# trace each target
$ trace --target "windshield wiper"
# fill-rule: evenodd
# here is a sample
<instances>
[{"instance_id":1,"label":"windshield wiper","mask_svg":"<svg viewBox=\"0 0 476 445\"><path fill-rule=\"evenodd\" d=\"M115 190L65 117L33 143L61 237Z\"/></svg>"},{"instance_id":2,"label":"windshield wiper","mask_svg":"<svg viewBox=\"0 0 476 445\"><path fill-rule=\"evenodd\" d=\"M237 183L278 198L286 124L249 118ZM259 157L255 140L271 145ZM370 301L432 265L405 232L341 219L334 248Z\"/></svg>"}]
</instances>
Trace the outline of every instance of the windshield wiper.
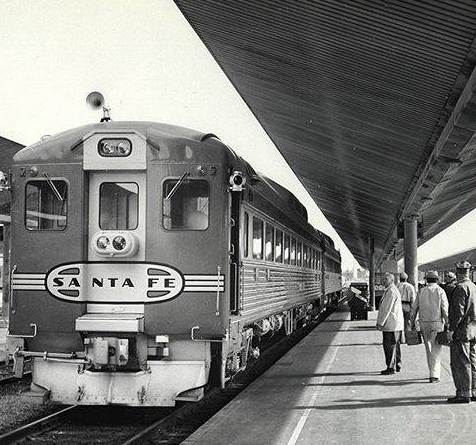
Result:
<instances>
[{"instance_id":1,"label":"windshield wiper","mask_svg":"<svg viewBox=\"0 0 476 445\"><path fill-rule=\"evenodd\" d=\"M64 200L64 198L63 198L51 179L47 173L48 172L43 172L44 177L45 177L48 184L59 201L63 202Z\"/></svg>"},{"instance_id":2,"label":"windshield wiper","mask_svg":"<svg viewBox=\"0 0 476 445\"><path fill-rule=\"evenodd\" d=\"M166 200L167 200L171 199L179 188L190 174L189 172L185 172L176 184L168 194L165 199Z\"/></svg>"}]
</instances>

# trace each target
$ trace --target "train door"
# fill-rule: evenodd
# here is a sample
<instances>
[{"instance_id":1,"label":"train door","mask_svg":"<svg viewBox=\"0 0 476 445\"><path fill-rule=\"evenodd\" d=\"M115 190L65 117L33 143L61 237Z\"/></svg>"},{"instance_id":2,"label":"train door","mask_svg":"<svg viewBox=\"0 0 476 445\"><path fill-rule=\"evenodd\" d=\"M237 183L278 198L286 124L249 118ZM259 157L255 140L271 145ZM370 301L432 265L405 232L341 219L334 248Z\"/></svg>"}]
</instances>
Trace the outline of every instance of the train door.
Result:
<instances>
[{"instance_id":1,"label":"train door","mask_svg":"<svg viewBox=\"0 0 476 445\"><path fill-rule=\"evenodd\" d=\"M92 284L88 288L87 313L107 313L113 311L117 313L144 313L144 302L133 302L142 289L136 289L140 279L134 280L135 276L139 277L143 271L140 262L145 261L146 203L146 181L145 172L112 172L96 171L89 174L89 209L88 246L88 282ZM116 304L107 303L108 298Z\"/></svg>"}]
</instances>

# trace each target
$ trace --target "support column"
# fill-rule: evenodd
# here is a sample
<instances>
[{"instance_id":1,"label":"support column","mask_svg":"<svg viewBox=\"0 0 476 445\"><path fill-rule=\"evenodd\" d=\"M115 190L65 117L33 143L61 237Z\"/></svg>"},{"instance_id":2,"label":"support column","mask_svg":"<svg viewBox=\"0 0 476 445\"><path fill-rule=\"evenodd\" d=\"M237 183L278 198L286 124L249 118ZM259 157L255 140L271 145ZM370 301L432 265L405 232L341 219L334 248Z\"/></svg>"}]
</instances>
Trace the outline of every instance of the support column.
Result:
<instances>
[{"instance_id":1,"label":"support column","mask_svg":"<svg viewBox=\"0 0 476 445\"><path fill-rule=\"evenodd\" d=\"M416 290L418 290L418 274L417 251L417 223L418 215L412 215L405 218L404 223L404 269L408 276L408 281L415 286Z\"/></svg>"},{"instance_id":2,"label":"support column","mask_svg":"<svg viewBox=\"0 0 476 445\"><path fill-rule=\"evenodd\" d=\"M374 259L374 238L369 236L369 288L370 306L370 310L375 310L375 282Z\"/></svg>"}]
</instances>

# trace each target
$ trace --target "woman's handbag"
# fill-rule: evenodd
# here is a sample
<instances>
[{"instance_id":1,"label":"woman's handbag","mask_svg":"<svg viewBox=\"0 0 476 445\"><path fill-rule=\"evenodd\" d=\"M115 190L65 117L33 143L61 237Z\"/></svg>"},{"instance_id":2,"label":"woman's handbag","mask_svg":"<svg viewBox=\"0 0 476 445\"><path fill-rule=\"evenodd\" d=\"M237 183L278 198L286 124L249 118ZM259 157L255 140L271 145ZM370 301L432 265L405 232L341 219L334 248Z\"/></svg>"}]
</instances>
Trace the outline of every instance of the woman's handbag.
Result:
<instances>
[{"instance_id":1,"label":"woman's handbag","mask_svg":"<svg viewBox=\"0 0 476 445\"><path fill-rule=\"evenodd\" d=\"M436 338L436 342L441 345L448 346L450 345L452 341L451 334L449 331L445 330L446 331L439 332L437 333Z\"/></svg>"},{"instance_id":2,"label":"woman's handbag","mask_svg":"<svg viewBox=\"0 0 476 445\"><path fill-rule=\"evenodd\" d=\"M413 331L405 330L405 340L407 345L417 345L422 343L421 331Z\"/></svg>"}]
</instances>

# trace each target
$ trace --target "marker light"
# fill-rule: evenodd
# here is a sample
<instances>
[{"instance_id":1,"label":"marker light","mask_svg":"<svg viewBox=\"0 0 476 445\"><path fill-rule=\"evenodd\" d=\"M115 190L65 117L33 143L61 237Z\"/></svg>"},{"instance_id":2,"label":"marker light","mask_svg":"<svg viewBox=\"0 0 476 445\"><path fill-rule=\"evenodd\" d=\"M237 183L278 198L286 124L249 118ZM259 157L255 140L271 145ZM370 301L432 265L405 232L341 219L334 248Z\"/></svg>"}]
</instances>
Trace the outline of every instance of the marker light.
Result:
<instances>
[{"instance_id":1,"label":"marker light","mask_svg":"<svg viewBox=\"0 0 476 445\"><path fill-rule=\"evenodd\" d=\"M127 139L111 138L101 139L98 144L98 152L100 156L107 157L126 157L130 155L132 150L132 146L131 142Z\"/></svg>"},{"instance_id":2,"label":"marker light","mask_svg":"<svg viewBox=\"0 0 476 445\"><path fill-rule=\"evenodd\" d=\"M236 191L240 192L241 191L245 188L246 180L246 179L242 172L238 171L235 171L230 175L229 180L230 188L232 191Z\"/></svg>"},{"instance_id":3,"label":"marker light","mask_svg":"<svg viewBox=\"0 0 476 445\"><path fill-rule=\"evenodd\" d=\"M126 239L122 236L116 236L113 240L113 247L117 250L122 250L125 248L126 244Z\"/></svg>"},{"instance_id":4,"label":"marker light","mask_svg":"<svg viewBox=\"0 0 476 445\"><path fill-rule=\"evenodd\" d=\"M100 236L97 240L96 243L98 248L102 250L105 250L108 246L110 243L110 241L108 237L104 236Z\"/></svg>"}]
</instances>

